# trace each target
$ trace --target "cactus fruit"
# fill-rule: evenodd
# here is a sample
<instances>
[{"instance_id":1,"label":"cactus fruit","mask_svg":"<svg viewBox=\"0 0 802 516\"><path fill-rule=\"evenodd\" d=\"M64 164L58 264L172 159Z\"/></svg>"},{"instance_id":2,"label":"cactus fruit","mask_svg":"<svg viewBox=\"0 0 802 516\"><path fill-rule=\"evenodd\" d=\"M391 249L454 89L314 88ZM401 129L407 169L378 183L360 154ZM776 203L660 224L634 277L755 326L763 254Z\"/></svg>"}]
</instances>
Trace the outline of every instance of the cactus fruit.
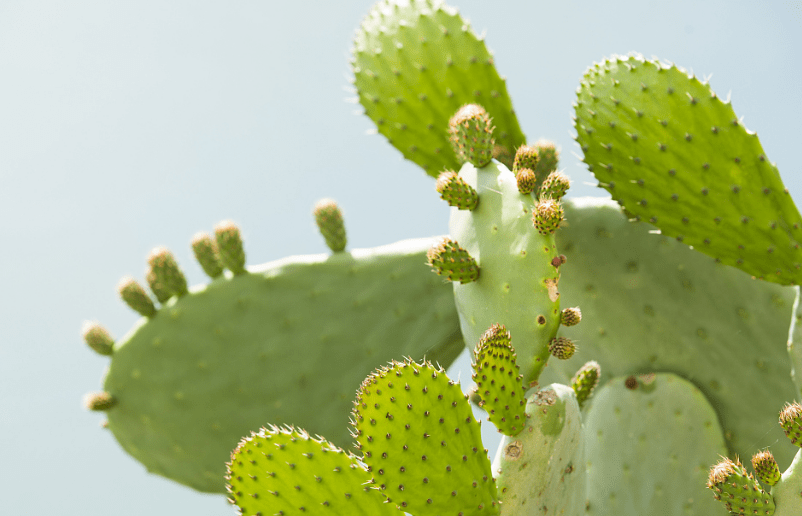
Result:
<instances>
[{"instance_id":1,"label":"cactus fruit","mask_svg":"<svg viewBox=\"0 0 802 516\"><path fill-rule=\"evenodd\" d=\"M116 405L117 401L115 397L109 393L104 391L104 392L89 393L84 398L84 404L87 409L94 411L108 411Z\"/></svg>"},{"instance_id":2,"label":"cactus fruit","mask_svg":"<svg viewBox=\"0 0 802 516\"><path fill-rule=\"evenodd\" d=\"M478 203L478 196L475 190L461 179L454 171L445 171L439 175L436 184L436 190L449 205L462 210L471 210L475 208Z\"/></svg>"},{"instance_id":3,"label":"cactus fruit","mask_svg":"<svg viewBox=\"0 0 802 516\"><path fill-rule=\"evenodd\" d=\"M549 351L552 355L561 360L568 360L576 353L576 346L573 341L565 337L560 336L553 338L549 345Z\"/></svg>"},{"instance_id":4,"label":"cactus fruit","mask_svg":"<svg viewBox=\"0 0 802 516\"><path fill-rule=\"evenodd\" d=\"M567 516L584 514L586 502L585 445L579 407L573 390L563 385L555 384L529 395L526 404L527 423L521 433L513 437L505 436L501 442L493 462L493 472L497 477L497 483L502 502L500 516L516 516L554 514Z\"/></svg>"},{"instance_id":5,"label":"cactus fruit","mask_svg":"<svg viewBox=\"0 0 802 516\"><path fill-rule=\"evenodd\" d=\"M124 277L120 282L118 286L118 291L121 298L130 308L145 317L153 317L156 313L156 309L152 300L141 285L134 279L130 277Z\"/></svg>"},{"instance_id":6,"label":"cactus fruit","mask_svg":"<svg viewBox=\"0 0 802 516\"><path fill-rule=\"evenodd\" d=\"M524 391L514 349L511 344L511 336L504 326L493 325L483 336L474 350L473 373L472 377L476 384L481 401L479 405L487 411L489 419L501 433L511 436L518 434L523 428L526 419Z\"/></svg>"},{"instance_id":7,"label":"cactus fruit","mask_svg":"<svg viewBox=\"0 0 802 516\"><path fill-rule=\"evenodd\" d=\"M219 277L223 274L224 270L222 263L221 263L216 241L211 238L206 232L199 232L193 238L191 242L191 246L196 259L199 263L204 271L211 279L215 279Z\"/></svg>"},{"instance_id":8,"label":"cactus fruit","mask_svg":"<svg viewBox=\"0 0 802 516\"><path fill-rule=\"evenodd\" d=\"M779 482L781 475L778 464L770 451L766 450L759 452L752 457L751 462L757 478L764 484L770 486L774 486Z\"/></svg>"},{"instance_id":9,"label":"cactus fruit","mask_svg":"<svg viewBox=\"0 0 802 516\"><path fill-rule=\"evenodd\" d=\"M728 511L733 514L759 514L769 516L774 515L775 505L771 495L762 490L758 483L736 458L736 462L726 458L711 468L707 487L715 492L716 500L722 501Z\"/></svg>"},{"instance_id":10,"label":"cactus fruit","mask_svg":"<svg viewBox=\"0 0 802 516\"><path fill-rule=\"evenodd\" d=\"M613 57L589 68L577 93L575 127L585 161L605 189L634 216L657 226L663 234L679 239L698 250L761 279L786 285L799 283L802 278L802 217L780 179L776 166L769 162L756 134L744 129L728 101L723 101L703 82L679 68L634 55L627 58Z\"/></svg>"},{"instance_id":11,"label":"cactus fruit","mask_svg":"<svg viewBox=\"0 0 802 516\"><path fill-rule=\"evenodd\" d=\"M465 104L451 118L448 125L451 145L460 162L468 162L479 168L484 167L493 159L493 152L494 142L492 134L494 129L491 119L483 107L476 104Z\"/></svg>"},{"instance_id":12,"label":"cactus fruit","mask_svg":"<svg viewBox=\"0 0 802 516\"><path fill-rule=\"evenodd\" d=\"M94 401L92 409L107 409L109 427L123 448L152 471L202 491L223 492L224 462L239 438L270 420L277 424L296 423L313 432L325 434L344 447L351 439L346 429L352 393L377 362L404 355L450 363L463 348L450 287L426 271L423 255L435 238L402 242L370 250L288 258L250 269L247 274L226 275L179 298L170 299L151 317L141 320L130 333L115 343L103 389L117 401L113 408ZM230 223L218 232L218 247L234 249L233 258L224 262L235 268L244 255Z\"/></svg>"},{"instance_id":13,"label":"cactus fruit","mask_svg":"<svg viewBox=\"0 0 802 516\"><path fill-rule=\"evenodd\" d=\"M573 326L577 324L581 321L581 309L578 307L564 308L561 313L561 324L564 326Z\"/></svg>"},{"instance_id":14,"label":"cactus fruit","mask_svg":"<svg viewBox=\"0 0 802 516\"><path fill-rule=\"evenodd\" d=\"M572 361L551 361L542 381L567 383L576 370L576 362L598 361L608 376L623 376L652 371L670 371L694 383L716 408L730 453L749 458L756 448L784 439L781 427L766 426L786 400L799 397L788 374L790 367L786 346L794 289L755 280L735 269L721 265L669 237L650 234L652 227L644 223L631 224L615 203L596 199L576 199L564 203L568 224L556 233L557 245L567 258L559 288L564 302L582 306L582 324L561 329L563 335L581 344ZM772 448L779 463L789 463L795 451L789 444ZM760 388L749 382L743 378L760 378ZM744 418L744 407L749 406L750 416ZM522 351L516 344L520 364Z\"/></svg>"},{"instance_id":15,"label":"cactus fruit","mask_svg":"<svg viewBox=\"0 0 802 516\"><path fill-rule=\"evenodd\" d=\"M518 189L521 194L529 194L536 188L537 184L536 177L534 171L528 168L523 168L518 170L515 174Z\"/></svg>"},{"instance_id":16,"label":"cactus fruit","mask_svg":"<svg viewBox=\"0 0 802 516\"><path fill-rule=\"evenodd\" d=\"M538 195L541 198L549 198L557 200L562 198L570 187L570 182L567 176L560 172L555 171L549 174L541 184Z\"/></svg>"},{"instance_id":17,"label":"cactus fruit","mask_svg":"<svg viewBox=\"0 0 802 516\"><path fill-rule=\"evenodd\" d=\"M802 447L802 405L795 402L786 405L780 413L779 420L785 434L791 441L796 446Z\"/></svg>"},{"instance_id":18,"label":"cactus fruit","mask_svg":"<svg viewBox=\"0 0 802 516\"><path fill-rule=\"evenodd\" d=\"M108 331L98 323L92 322L85 323L82 331L83 337L89 347L99 354L104 355L110 355L113 353L114 341Z\"/></svg>"},{"instance_id":19,"label":"cactus fruit","mask_svg":"<svg viewBox=\"0 0 802 516\"><path fill-rule=\"evenodd\" d=\"M359 449L382 492L403 511L415 514L457 514L490 515L498 513L497 491L491 473L490 462L481 442L479 424L472 415L469 402L457 384L449 380L444 371L427 363L419 364L409 361L395 362L375 372L364 381L357 394L352 417Z\"/></svg>"},{"instance_id":20,"label":"cactus fruit","mask_svg":"<svg viewBox=\"0 0 802 516\"><path fill-rule=\"evenodd\" d=\"M533 228L531 214L536 212L536 203L532 196L521 194L518 189L516 178L503 164L493 161L481 169L467 162L458 175L476 190L480 198L478 206L472 211L451 210L450 237L461 246L475 259L482 271L477 281L463 284L454 282L454 292L465 342L478 342L486 330L494 324L504 325L515 338L519 364L526 385L537 379L549 356L549 346L560 325L559 296L558 284L560 277L559 268L552 263L560 257L552 234L541 234Z\"/></svg>"},{"instance_id":21,"label":"cactus fruit","mask_svg":"<svg viewBox=\"0 0 802 516\"><path fill-rule=\"evenodd\" d=\"M332 199L323 199L316 203L313 212L315 220L321 234L324 238L328 247L332 252L337 253L344 251L347 243L346 234L342 211L337 203Z\"/></svg>"},{"instance_id":22,"label":"cactus fruit","mask_svg":"<svg viewBox=\"0 0 802 516\"><path fill-rule=\"evenodd\" d=\"M148 257L148 261L149 269L148 273L150 285L160 302L164 302L174 295L181 296L187 294L188 290L187 282L183 273L180 269L172 253L166 248L160 247L153 250Z\"/></svg>"},{"instance_id":23,"label":"cactus fruit","mask_svg":"<svg viewBox=\"0 0 802 516\"><path fill-rule=\"evenodd\" d=\"M215 236L221 263L235 275L240 275L246 273L245 265L246 261L242 239L238 226L232 221L227 220L221 222L215 226Z\"/></svg>"},{"instance_id":24,"label":"cactus fruit","mask_svg":"<svg viewBox=\"0 0 802 516\"><path fill-rule=\"evenodd\" d=\"M419 165L432 177L437 177L440 171L458 168L460 164L450 147L445 129L452 114L463 104L480 102L493 119L497 129L495 133L497 148L494 153L498 157L511 156L514 150L525 141L508 95L505 81L498 75L491 56L484 43L454 9L439 0L382 0L374 6L357 31L352 52L352 68L359 101L377 128L405 157Z\"/></svg>"},{"instance_id":25,"label":"cactus fruit","mask_svg":"<svg viewBox=\"0 0 802 516\"><path fill-rule=\"evenodd\" d=\"M479 276L479 268L474 258L454 241L445 237L438 243L431 247L427 253L427 261L434 271L439 275L444 276L450 281L462 283L469 283L477 280Z\"/></svg>"},{"instance_id":26,"label":"cactus fruit","mask_svg":"<svg viewBox=\"0 0 802 516\"><path fill-rule=\"evenodd\" d=\"M575 393L578 405L580 409L592 394L599 382L601 374L601 366L595 361L589 361L580 368L571 379L570 383Z\"/></svg>"},{"instance_id":27,"label":"cactus fruit","mask_svg":"<svg viewBox=\"0 0 802 516\"><path fill-rule=\"evenodd\" d=\"M588 405L583 423L586 440L588 502L586 514L595 516L628 514L643 515L715 514L717 504L705 491L704 483L708 466L718 456L726 453L724 438L716 412L699 389L689 382L671 373L658 373L648 378L648 385L640 381L634 389L628 387L624 377L614 377L598 388Z\"/></svg>"},{"instance_id":28,"label":"cactus fruit","mask_svg":"<svg viewBox=\"0 0 802 516\"><path fill-rule=\"evenodd\" d=\"M374 487L370 485L371 474L359 460L322 438L312 438L304 431L290 427L284 428L270 426L252 434L241 441L231 456L227 474L229 501L239 507L242 514L291 514L299 511L333 515L348 514L370 516L398 514L394 506L385 503L385 497Z\"/></svg>"}]
</instances>

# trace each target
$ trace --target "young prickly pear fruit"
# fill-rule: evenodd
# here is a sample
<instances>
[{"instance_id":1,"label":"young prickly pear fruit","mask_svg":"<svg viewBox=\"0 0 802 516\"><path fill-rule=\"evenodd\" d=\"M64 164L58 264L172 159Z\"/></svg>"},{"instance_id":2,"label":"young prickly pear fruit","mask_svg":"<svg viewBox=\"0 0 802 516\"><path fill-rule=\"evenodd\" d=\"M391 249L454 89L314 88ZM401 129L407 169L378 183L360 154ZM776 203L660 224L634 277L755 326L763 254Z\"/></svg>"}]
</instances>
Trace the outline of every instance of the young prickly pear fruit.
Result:
<instances>
[{"instance_id":1,"label":"young prickly pear fruit","mask_svg":"<svg viewBox=\"0 0 802 516\"><path fill-rule=\"evenodd\" d=\"M768 449L755 454L752 458L751 461L753 468L758 479L763 483L770 486L774 486L779 482L781 475L778 464L772 454Z\"/></svg>"},{"instance_id":2,"label":"young prickly pear fruit","mask_svg":"<svg viewBox=\"0 0 802 516\"><path fill-rule=\"evenodd\" d=\"M538 148L532 145L522 145L516 149L512 170L517 176L517 173L524 169L529 169L534 173L537 168L538 162Z\"/></svg>"},{"instance_id":3,"label":"young prickly pear fruit","mask_svg":"<svg viewBox=\"0 0 802 516\"><path fill-rule=\"evenodd\" d=\"M382 0L376 3L357 31L352 52L352 69L360 103L377 128L406 158L415 162L434 178L443 170L457 169L461 164L453 153L445 131L450 115L466 103L481 102L496 124L496 155L501 159L512 154L525 140L512 107L505 82L499 75L483 40L476 36L466 21L461 18L455 9L438 0Z\"/></svg>"},{"instance_id":4,"label":"young prickly pear fruit","mask_svg":"<svg viewBox=\"0 0 802 516\"><path fill-rule=\"evenodd\" d=\"M575 374L571 380L571 385L576 395L577 401L581 409L582 406L593 393L599 381L601 373L600 365L595 361L589 361L580 368Z\"/></svg>"},{"instance_id":5,"label":"young prickly pear fruit","mask_svg":"<svg viewBox=\"0 0 802 516\"><path fill-rule=\"evenodd\" d=\"M537 184L536 177L534 171L528 168L520 168L515 174L518 189L521 194L529 194L536 188Z\"/></svg>"},{"instance_id":6,"label":"young prickly pear fruit","mask_svg":"<svg viewBox=\"0 0 802 516\"><path fill-rule=\"evenodd\" d=\"M550 198L541 198L538 202L533 212L532 219L535 227L540 234L545 235L552 235L558 228L563 219L564 215L563 209L559 202Z\"/></svg>"},{"instance_id":7,"label":"young prickly pear fruit","mask_svg":"<svg viewBox=\"0 0 802 516\"><path fill-rule=\"evenodd\" d=\"M734 514L759 514L769 516L774 515L775 507L774 501L770 494L763 491L757 482L738 460L733 461L729 458L725 458L710 469L707 487L714 491L714 497L725 504L726 509Z\"/></svg>"},{"instance_id":8,"label":"young prickly pear fruit","mask_svg":"<svg viewBox=\"0 0 802 516\"><path fill-rule=\"evenodd\" d=\"M220 258L216 242L206 232L199 232L192 238L191 245L195 256L204 271L210 278L215 279L221 276L223 272L223 267L220 261Z\"/></svg>"},{"instance_id":9,"label":"young prickly pear fruit","mask_svg":"<svg viewBox=\"0 0 802 516\"><path fill-rule=\"evenodd\" d=\"M347 243L346 234L342 211L334 199L322 199L316 203L313 212L315 220L321 234L324 238L328 247L332 252L337 253L344 251Z\"/></svg>"},{"instance_id":10,"label":"young prickly pear fruit","mask_svg":"<svg viewBox=\"0 0 802 516\"><path fill-rule=\"evenodd\" d=\"M463 283L469 283L477 280L479 276L479 268L474 258L454 240L445 238L428 250L427 257L428 263L437 274L446 277L449 281Z\"/></svg>"},{"instance_id":11,"label":"young prickly pear fruit","mask_svg":"<svg viewBox=\"0 0 802 516\"><path fill-rule=\"evenodd\" d=\"M641 56L611 58L588 68L577 94L575 126L585 162L614 199L637 218L655 224L663 234L677 238L697 250L764 280L787 285L802 283L802 218L781 180L776 166L770 163L755 133L747 131L734 112L729 101L723 101L704 83L680 68L646 60Z\"/></svg>"},{"instance_id":12,"label":"young prickly pear fruit","mask_svg":"<svg viewBox=\"0 0 802 516\"><path fill-rule=\"evenodd\" d=\"M114 341L108 331L98 323L94 322L86 322L82 330L82 334L85 341L89 347L99 354L104 355L111 355L113 352Z\"/></svg>"},{"instance_id":13,"label":"young prickly pear fruit","mask_svg":"<svg viewBox=\"0 0 802 516\"><path fill-rule=\"evenodd\" d=\"M526 386L536 380L550 355L548 347L560 324L559 299L559 255L552 233L539 233L532 225L532 214L537 211L536 202L532 196L519 193L516 177L503 164L492 162L481 169L469 163L460 170L459 176L474 188L482 200L474 211L451 210L450 234L476 261L481 269L481 274L476 281L465 284L454 283L455 300L460 317L462 332L466 342L478 342L486 330L495 323L505 326L515 338L519 366Z\"/></svg>"},{"instance_id":14,"label":"young prickly pear fruit","mask_svg":"<svg viewBox=\"0 0 802 516\"><path fill-rule=\"evenodd\" d=\"M576 351L576 345L572 340L565 337L555 337L551 342L549 346L549 350L552 355L561 360L566 360L571 358Z\"/></svg>"},{"instance_id":15,"label":"young prickly pear fruit","mask_svg":"<svg viewBox=\"0 0 802 516\"><path fill-rule=\"evenodd\" d=\"M94 411L107 411L114 407L117 403L117 401L115 397L109 393L104 391L104 392L89 393L84 398L84 404L87 409Z\"/></svg>"},{"instance_id":16,"label":"young prickly pear fruit","mask_svg":"<svg viewBox=\"0 0 802 516\"><path fill-rule=\"evenodd\" d=\"M465 514L482 515L498 514L498 496L486 451L482 446L479 423L473 417L470 404L457 383L450 381L445 372L428 363L418 364L412 361L395 362L368 377L358 391L352 416L359 448L383 494L403 511L413 514L455 514L463 510Z\"/></svg>"},{"instance_id":17,"label":"young prickly pear fruit","mask_svg":"<svg viewBox=\"0 0 802 516\"><path fill-rule=\"evenodd\" d=\"M796 402L785 405L779 416L779 421L786 435L794 445L802 447L802 405Z\"/></svg>"},{"instance_id":18,"label":"young prickly pear fruit","mask_svg":"<svg viewBox=\"0 0 802 516\"><path fill-rule=\"evenodd\" d=\"M526 420L524 391L515 352L512 346L509 332L502 325L493 325L483 336L474 350L473 378L478 388L478 393L482 400L479 405L488 412L488 418L503 435L515 436L522 430Z\"/></svg>"},{"instance_id":19,"label":"young prickly pear fruit","mask_svg":"<svg viewBox=\"0 0 802 516\"><path fill-rule=\"evenodd\" d=\"M541 185L538 194L538 198L549 198L557 200L561 199L566 193L570 186L570 182L567 176L560 172L550 172Z\"/></svg>"},{"instance_id":20,"label":"young prickly pear fruit","mask_svg":"<svg viewBox=\"0 0 802 516\"><path fill-rule=\"evenodd\" d=\"M581 320L581 311L579 307L564 308L561 313L561 324L568 327L577 325Z\"/></svg>"},{"instance_id":21,"label":"young prickly pear fruit","mask_svg":"<svg viewBox=\"0 0 802 516\"><path fill-rule=\"evenodd\" d=\"M585 514L586 504L585 444L579 407L573 389L559 384L553 384L528 396L526 406L526 423L522 432L514 436L505 436L500 444L492 465L501 501L501 516L514 516L542 514L569 515Z\"/></svg>"},{"instance_id":22,"label":"young prickly pear fruit","mask_svg":"<svg viewBox=\"0 0 802 516\"><path fill-rule=\"evenodd\" d=\"M534 169L539 183L541 183L551 174L557 170L559 158L559 152L553 142L541 139L536 142L534 146L537 151L537 165Z\"/></svg>"},{"instance_id":23,"label":"young prickly pear fruit","mask_svg":"<svg viewBox=\"0 0 802 516\"><path fill-rule=\"evenodd\" d=\"M368 469L355 457L322 438L312 438L306 431L288 427L282 428L270 426L243 438L231 455L226 474L229 502L237 506L243 515L293 514L299 512L336 515L349 514L364 516L399 514L396 509L371 483L372 476Z\"/></svg>"},{"instance_id":24,"label":"young prickly pear fruit","mask_svg":"<svg viewBox=\"0 0 802 516\"><path fill-rule=\"evenodd\" d=\"M224 266L230 270L234 275L238 275L246 273L245 264L245 255L244 248L239 228L233 221L227 220L215 225L215 236L221 260Z\"/></svg>"},{"instance_id":25,"label":"young prickly pear fruit","mask_svg":"<svg viewBox=\"0 0 802 516\"><path fill-rule=\"evenodd\" d=\"M478 195L474 189L462 180L454 171L445 171L439 175L436 184L436 190L445 201L451 206L461 210L473 210L477 205L479 200Z\"/></svg>"},{"instance_id":26,"label":"young prickly pear fruit","mask_svg":"<svg viewBox=\"0 0 802 516\"><path fill-rule=\"evenodd\" d=\"M125 303L131 308L145 317L151 317L156 314L156 309L152 300L145 291L143 287L131 277L124 277L120 282L118 286L118 292Z\"/></svg>"},{"instance_id":27,"label":"young prickly pear fruit","mask_svg":"<svg viewBox=\"0 0 802 516\"><path fill-rule=\"evenodd\" d=\"M165 295L168 299L174 295L182 296L188 293L187 281L183 273L180 269L172 253L167 249L163 247L159 247L150 252L148 259L149 269L147 275L150 285L160 302L166 301Z\"/></svg>"},{"instance_id":28,"label":"young prickly pear fruit","mask_svg":"<svg viewBox=\"0 0 802 516\"><path fill-rule=\"evenodd\" d=\"M483 167L493 159L493 150L494 142L492 134L494 129L490 117L482 106L475 104L467 104L459 109L449 121L449 132L452 149L461 163L468 162L479 168Z\"/></svg>"}]
</instances>

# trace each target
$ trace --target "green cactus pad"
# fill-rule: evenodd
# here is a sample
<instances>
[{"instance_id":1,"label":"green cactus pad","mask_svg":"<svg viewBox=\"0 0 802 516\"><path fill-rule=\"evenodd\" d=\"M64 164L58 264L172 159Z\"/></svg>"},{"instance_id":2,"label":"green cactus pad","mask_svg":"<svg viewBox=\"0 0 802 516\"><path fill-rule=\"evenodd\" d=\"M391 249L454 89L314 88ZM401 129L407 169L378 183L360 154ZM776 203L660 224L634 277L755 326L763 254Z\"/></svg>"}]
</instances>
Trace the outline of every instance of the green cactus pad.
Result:
<instances>
[{"instance_id":1,"label":"green cactus pad","mask_svg":"<svg viewBox=\"0 0 802 516\"><path fill-rule=\"evenodd\" d=\"M572 389L561 384L554 384L528 396L526 406L527 422L523 432L513 437L504 436L493 462L493 468L501 498L501 516L534 516L553 515L577 516L584 514L586 502L585 447L579 407Z\"/></svg>"},{"instance_id":2,"label":"green cactus pad","mask_svg":"<svg viewBox=\"0 0 802 516\"><path fill-rule=\"evenodd\" d=\"M589 361L578 370L571 379L570 383L576 395L580 409L592 394L599 382L601 374L601 368L597 361Z\"/></svg>"},{"instance_id":3,"label":"green cactus pad","mask_svg":"<svg viewBox=\"0 0 802 516\"><path fill-rule=\"evenodd\" d=\"M473 374L472 378L476 383L482 401L480 405L488 414L488 418L502 434L513 436L522 430L526 419L524 391L514 349L511 344L511 336L504 326L493 325L483 336L474 350Z\"/></svg>"},{"instance_id":4,"label":"green cactus pad","mask_svg":"<svg viewBox=\"0 0 802 516\"><path fill-rule=\"evenodd\" d=\"M765 450L753 455L751 462L757 478L764 484L770 486L774 486L779 482L781 475L778 464L770 451Z\"/></svg>"},{"instance_id":5,"label":"green cactus pad","mask_svg":"<svg viewBox=\"0 0 802 516\"><path fill-rule=\"evenodd\" d=\"M482 445L479 424L473 417L469 402L457 383L450 381L443 370L426 363L395 362L366 378L357 394L352 417L360 450L382 492L403 511L413 514L452 515L498 515L497 490L491 474L490 462Z\"/></svg>"},{"instance_id":6,"label":"green cactus pad","mask_svg":"<svg viewBox=\"0 0 802 516\"><path fill-rule=\"evenodd\" d=\"M250 269L250 274L228 275L167 302L151 319L143 319L124 337L117 341L104 386L119 402L109 413L109 426L122 447L152 471L202 491L223 492L224 462L241 437L269 421L279 424L296 424L346 447L351 440L346 427L354 393L364 378L380 363L404 356L437 360L446 367L462 349L451 287L426 269L424 254L436 239L419 239L368 250L287 258Z\"/></svg>"},{"instance_id":7,"label":"green cactus pad","mask_svg":"<svg viewBox=\"0 0 802 516\"><path fill-rule=\"evenodd\" d=\"M668 237L650 234L654 228L646 223L631 224L615 203L596 199L577 199L565 203L567 224L556 233L558 246L568 259L560 268L563 278L559 285L563 302L582 307L583 319L580 325L560 329L561 334L576 341L580 347L571 362L551 361L543 380L567 383L576 370L576 364L596 359L602 366L604 375L622 376L653 371L671 371L693 382L717 409L731 456L750 457L756 450L770 445L779 464L789 463L796 449L787 441L779 425L769 425L787 400L799 397L789 376L790 366L786 346L795 288L755 281L738 270L726 267Z\"/></svg>"},{"instance_id":8,"label":"green cactus pad","mask_svg":"<svg viewBox=\"0 0 802 516\"><path fill-rule=\"evenodd\" d=\"M541 235L533 228L531 215L535 209L535 202L531 195L523 195L518 191L516 177L503 165L495 161L480 170L468 163L459 172L460 177L475 188L482 200L475 210L468 212L451 209L450 235L462 245L478 263L482 272L477 281L465 285L454 283L454 293L465 343L478 343L486 329L495 324L504 325L514 337L518 361L526 385L537 379L549 356L548 346L560 325L559 296L559 254L552 235Z\"/></svg>"},{"instance_id":9,"label":"green cactus pad","mask_svg":"<svg viewBox=\"0 0 802 516\"><path fill-rule=\"evenodd\" d=\"M776 510L773 516L797 516L802 513L802 484L802 450L799 450L795 456L792 463L783 474L779 483L771 488L771 494L776 505Z\"/></svg>"},{"instance_id":10,"label":"green cactus pad","mask_svg":"<svg viewBox=\"0 0 802 516\"><path fill-rule=\"evenodd\" d=\"M386 503L386 498L375 488L370 486L371 474L356 458L322 438L311 438L305 431L288 428L271 427L252 434L242 440L232 454L227 473L229 501L240 509L241 515L254 515L295 514L299 513L341 515L347 514L373 516L399 514L394 505Z\"/></svg>"},{"instance_id":11,"label":"green cactus pad","mask_svg":"<svg viewBox=\"0 0 802 516\"><path fill-rule=\"evenodd\" d=\"M471 186L466 183L453 171L445 171L439 175L436 184L436 190L440 195L449 205L462 210L471 210L475 208L479 200L477 193Z\"/></svg>"},{"instance_id":12,"label":"green cactus pad","mask_svg":"<svg viewBox=\"0 0 802 516\"><path fill-rule=\"evenodd\" d=\"M722 431L715 411L703 394L689 382L671 373L658 373L649 377L649 381L628 385L625 377L615 377L599 388L589 403L584 420L586 443L588 501L586 514L594 516L631 514L635 515L668 516L718 514L717 503L705 489L708 468L726 449Z\"/></svg>"},{"instance_id":13,"label":"green cactus pad","mask_svg":"<svg viewBox=\"0 0 802 516\"><path fill-rule=\"evenodd\" d=\"M510 156L525 140L513 110L505 82L498 74L483 40L479 39L456 11L439 0L381 0L372 9L357 32L352 53L352 68L360 102L381 133L408 159L422 167L430 176L435 177L443 170L456 169L461 165L451 148L446 130L449 119L463 104L481 103L492 118L496 127L495 139L499 147L494 154Z\"/></svg>"},{"instance_id":14,"label":"green cactus pad","mask_svg":"<svg viewBox=\"0 0 802 516\"><path fill-rule=\"evenodd\" d=\"M195 257L204 271L210 278L215 279L223 274L223 267L221 263L216 241L211 238L211 236L204 232L199 232L193 238L191 244Z\"/></svg>"},{"instance_id":15,"label":"green cactus pad","mask_svg":"<svg viewBox=\"0 0 802 516\"><path fill-rule=\"evenodd\" d=\"M725 458L713 466L710 471L707 487L713 491L715 499L721 501L731 514L748 514L772 516L775 511L774 501L770 494L764 492L754 478L737 459L733 462L730 458Z\"/></svg>"},{"instance_id":16,"label":"green cactus pad","mask_svg":"<svg viewBox=\"0 0 802 516\"><path fill-rule=\"evenodd\" d=\"M313 211L316 223L330 250L335 253L344 251L347 243L346 234L342 211L337 203L332 199L323 199L316 204Z\"/></svg>"},{"instance_id":17,"label":"green cactus pad","mask_svg":"<svg viewBox=\"0 0 802 516\"><path fill-rule=\"evenodd\" d=\"M460 163L468 162L479 168L483 167L493 159L494 140L492 134L494 129L490 117L482 106L475 104L466 104L459 109L449 121L449 132L452 148Z\"/></svg>"},{"instance_id":18,"label":"green cactus pad","mask_svg":"<svg viewBox=\"0 0 802 516\"><path fill-rule=\"evenodd\" d=\"M466 283L474 282L478 279L480 270L474 258L463 248L456 241L446 238L432 246L427 253L427 260L433 271L453 282Z\"/></svg>"},{"instance_id":19,"label":"green cactus pad","mask_svg":"<svg viewBox=\"0 0 802 516\"><path fill-rule=\"evenodd\" d=\"M802 278L802 218L781 180L776 166L769 162L757 137L741 124L728 101L723 101L704 83L679 68L632 56L628 58L615 57L593 66L586 73L578 93L575 122L578 142L584 153L584 161L613 197L638 219L655 224L663 234L680 239L697 250L767 281L783 284L798 284Z\"/></svg>"}]
</instances>

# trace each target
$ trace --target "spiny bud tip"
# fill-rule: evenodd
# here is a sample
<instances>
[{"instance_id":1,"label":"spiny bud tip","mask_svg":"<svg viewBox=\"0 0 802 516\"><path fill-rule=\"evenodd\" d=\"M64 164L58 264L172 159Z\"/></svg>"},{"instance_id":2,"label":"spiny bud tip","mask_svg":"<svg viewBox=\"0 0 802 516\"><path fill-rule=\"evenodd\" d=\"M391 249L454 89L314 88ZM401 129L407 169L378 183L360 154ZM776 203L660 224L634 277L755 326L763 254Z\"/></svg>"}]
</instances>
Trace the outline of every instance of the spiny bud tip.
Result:
<instances>
[{"instance_id":1,"label":"spiny bud tip","mask_svg":"<svg viewBox=\"0 0 802 516\"><path fill-rule=\"evenodd\" d=\"M563 209L559 202L549 198L540 199L533 212L532 218L534 225L538 232L544 235L548 235L552 234L556 231L563 219L564 214Z\"/></svg>"},{"instance_id":2,"label":"spiny bud tip","mask_svg":"<svg viewBox=\"0 0 802 516\"><path fill-rule=\"evenodd\" d=\"M535 174L533 170L528 168L521 168L515 173L518 190L522 194L529 194L535 189L537 182Z\"/></svg>"},{"instance_id":3,"label":"spiny bud tip","mask_svg":"<svg viewBox=\"0 0 802 516\"><path fill-rule=\"evenodd\" d=\"M112 395L106 392L88 393L84 398L84 406L88 409L94 411L107 411L116 405L117 401Z\"/></svg>"}]
</instances>

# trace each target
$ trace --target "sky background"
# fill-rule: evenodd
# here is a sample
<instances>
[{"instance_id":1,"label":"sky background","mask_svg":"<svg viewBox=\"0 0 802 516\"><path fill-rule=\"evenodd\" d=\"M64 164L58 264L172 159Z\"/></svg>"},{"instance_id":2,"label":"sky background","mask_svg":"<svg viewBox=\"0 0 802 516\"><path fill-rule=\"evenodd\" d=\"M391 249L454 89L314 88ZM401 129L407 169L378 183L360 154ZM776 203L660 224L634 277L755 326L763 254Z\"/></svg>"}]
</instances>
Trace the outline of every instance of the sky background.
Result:
<instances>
[{"instance_id":1,"label":"sky background","mask_svg":"<svg viewBox=\"0 0 802 516\"><path fill-rule=\"evenodd\" d=\"M242 225L249 264L326 250L309 214L316 199L337 198L345 212L351 248L371 247L407 238L445 234L449 210L434 192L434 182L379 136L365 134L373 125L350 99L348 58L353 32L373 2L169 1L5 0L0 3L0 235L5 250L0 258L2 321L0 333L0 514L114 515L118 516L185 514L204 516L235 514L222 496L204 495L146 472L99 426L103 416L83 410L82 395L99 389L108 360L91 352L79 337L82 322L97 319L120 338L138 318L117 297L115 286L124 274L142 278L148 250L161 244L172 248L192 285L206 281L189 248L191 235L229 217ZM520 122L530 141L546 136L562 148L561 166L575 180L571 195L604 195L578 158L572 138L571 104L584 69L605 56L634 51L672 61L706 78L722 97L731 91L734 108L749 129L757 131L769 158L776 162L794 198L802 200L802 168L799 163L799 123L802 113L802 1L711 1L516 2L465 0L456 4L495 53L497 69L505 76Z\"/></svg>"}]
</instances>

